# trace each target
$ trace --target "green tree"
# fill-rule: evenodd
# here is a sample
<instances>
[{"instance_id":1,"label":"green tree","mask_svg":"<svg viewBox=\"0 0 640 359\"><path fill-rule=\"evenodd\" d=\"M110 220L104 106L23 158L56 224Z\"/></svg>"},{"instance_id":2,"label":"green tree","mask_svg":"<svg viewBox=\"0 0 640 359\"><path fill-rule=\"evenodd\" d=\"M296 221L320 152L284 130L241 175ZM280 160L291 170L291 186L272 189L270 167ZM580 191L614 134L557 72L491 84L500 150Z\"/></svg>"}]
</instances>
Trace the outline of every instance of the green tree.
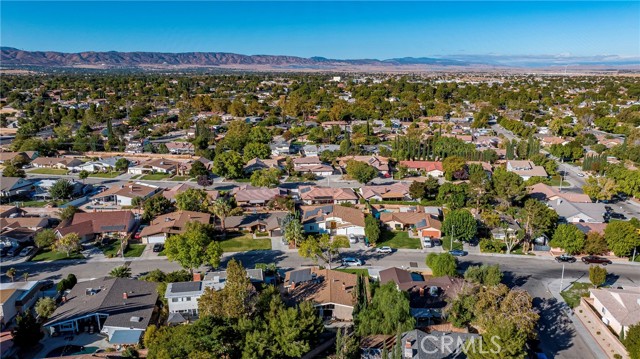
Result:
<instances>
[{"instance_id":1,"label":"green tree","mask_svg":"<svg viewBox=\"0 0 640 359\"><path fill-rule=\"evenodd\" d=\"M589 269L589 278L591 282L594 286L594 288L596 288L600 286L606 282L607 272L608 271L604 268L596 265L592 265Z\"/></svg>"},{"instance_id":2,"label":"green tree","mask_svg":"<svg viewBox=\"0 0 640 359\"><path fill-rule=\"evenodd\" d=\"M49 192L52 198L57 199L66 199L70 198L73 192L73 186L69 180L63 179L59 179L50 187Z\"/></svg>"},{"instance_id":3,"label":"green tree","mask_svg":"<svg viewBox=\"0 0 640 359\"><path fill-rule=\"evenodd\" d=\"M503 278L503 274L500 270L499 265L483 265L481 266L472 266L468 267L464 274L464 277L467 281L479 284L492 286L500 284Z\"/></svg>"},{"instance_id":4,"label":"green tree","mask_svg":"<svg viewBox=\"0 0 640 359\"><path fill-rule=\"evenodd\" d=\"M459 210L453 210L446 216L442 226L443 233L447 236L456 240L465 241L469 241L477 235L477 223L474 217L469 211L462 209Z\"/></svg>"},{"instance_id":5,"label":"green tree","mask_svg":"<svg viewBox=\"0 0 640 359\"><path fill-rule=\"evenodd\" d=\"M11 333L12 334L13 344L21 348L34 347L43 338L44 334L41 330L41 326L37 321L30 311L25 311L25 312L16 316L16 324Z\"/></svg>"},{"instance_id":6,"label":"green tree","mask_svg":"<svg viewBox=\"0 0 640 359\"><path fill-rule=\"evenodd\" d=\"M629 355L630 359L640 359L640 323L639 323L629 326L628 332L626 334L622 342L627 350Z\"/></svg>"},{"instance_id":7,"label":"green tree","mask_svg":"<svg viewBox=\"0 0 640 359\"><path fill-rule=\"evenodd\" d=\"M14 282L16 274L17 274L17 270L16 269L12 267L13 268L9 268L6 272L7 277L9 277L10 278L12 282Z\"/></svg>"},{"instance_id":8,"label":"green tree","mask_svg":"<svg viewBox=\"0 0 640 359\"><path fill-rule=\"evenodd\" d=\"M558 247L564 249L569 254L577 254L581 252L585 244L585 234L572 224L560 224L557 228L549 244L553 247Z\"/></svg>"},{"instance_id":9,"label":"green tree","mask_svg":"<svg viewBox=\"0 0 640 359\"><path fill-rule=\"evenodd\" d=\"M465 184L454 184L448 181L438 188L437 200L450 209L458 209L464 207L466 201L468 197L468 186Z\"/></svg>"},{"instance_id":10,"label":"green tree","mask_svg":"<svg viewBox=\"0 0 640 359\"><path fill-rule=\"evenodd\" d=\"M270 158L271 154L271 149L268 144L258 143L248 143L244 148L243 155L243 159L245 163L255 158L264 159Z\"/></svg>"},{"instance_id":11,"label":"green tree","mask_svg":"<svg viewBox=\"0 0 640 359\"><path fill-rule=\"evenodd\" d=\"M46 248L51 246L57 239L57 237L55 233L52 229L45 229L37 233L34 239L35 243L38 248Z\"/></svg>"},{"instance_id":12,"label":"green tree","mask_svg":"<svg viewBox=\"0 0 640 359\"><path fill-rule=\"evenodd\" d=\"M552 232L556 225L558 220L557 212L550 208L540 201L533 199L528 199L524 204L523 208L519 213L520 222L525 231L527 243L542 234L548 235Z\"/></svg>"},{"instance_id":13,"label":"green tree","mask_svg":"<svg viewBox=\"0 0 640 359\"><path fill-rule=\"evenodd\" d=\"M78 175L79 179L81 179L83 182L84 184L85 179L88 178L89 174L89 172L85 170L81 170Z\"/></svg>"},{"instance_id":14,"label":"green tree","mask_svg":"<svg viewBox=\"0 0 640 359\"><path fill-rule=\"evenodd\" d=\"M254 291L246 271L238 261L232 258L227 267L227 277L225 281L225 287L221 290L216 290L211 288L207 288L199 300L198 304L199 312L203 315L209 315L222 318L237 318L247 317L253 310L252 298Z\"/></svg>"},{"instance_id":15,"label":"green tree","mask_svg":"<svg viewBox=\"0 0 640 359\"><path fill-rule=\"evenodd\" d=\"M205 212L208 210L209 205L209 201L208 197L207 192L201 189L190 188L185 191L181 193L178 193L175 197L176 204L177 209L186 211Z\"/></svg>"},{"instance_id":16,"label":"green tree","mask_svg":"<svg viewBox=\"0 0 640 359\"><path fill-rule=\"evenodd\" d=\"M80 211L77 207L69 205L63 208L59 211L59 216L61 220L72 220L75 214L76 213Z\"/></svg>"},{"instance_id":17,"label":"green tree","mask_svg":"<svg viewBox=\"0 0 640 359\"><path fill-rule=\"evenodd\" d=\"M26 177L26 174L24 170L18 167L11 163L10 163L6 165L2 171L2 177L17 177L22 178Z\"/></svg>"},{"instance_id":18,"label":"green tree","mask_svg":"<svg viewBox=\"0 0 640 359\"><path fill-rule=\"evenodd\" d=\"M590 255L603 255L609 251L607 244L603 236L599 233L594 231L590 231L587 235L585 243L584 252Z\"/></svg>"},{"instance_id":19,"label":"green tree","mask_svg":"<svg viewBox=\"0 0 640 359\"><path fill-rule=\"evenodd\" d=\"M244 162L241 156L237 152L233 151L228 151L219 154L214 158L213 167L213 172L219 176L226 178L238 178L242 177L243 173Z\"/></svg>"},{"instance_id":20,"label":"green tree","mask_svg":"<svg viewBox=\"0 0 640 359\"><path fill-rule=\"evenodd\" d=\"M328 234L322 234L317 236L309 235L306 239L299 243L298 252L301 257L310 258L316 261L319 259L323 260L328 266L330 270L333 258L339 254L339 248L349 248L349 243L347 238L343 236L336 236L332 241Z\"/></svg>"},{"instance_id":21,"label":"green tree","mask_svg":"<svg viewBox=\"0 0 640 359\"><path fill-rule=\"evenodd\" d=\"M303 227L298 218L293 218L285 225L284 236L289 244L293 244L297 247L301 242L304 238L304 234Z\"/></svg>"},{"instance_id":22,"label":"green tree","mask_svg":"<svg viewBox=\"0 0 640 359\"><path fill-rule=\"evenodd\" d=\"M379 221L371 215L365 215L365 233L366 237L371 245L375 245L379 239L381 234L380 225Z\"/></svg>"},{"instance_id":23,"label":"green tree","mask_svg":"<svg viewBox=\"0 0 640 359\"><path fill-rule=\"evenodd\" d=\"M174 209L174 207L170 200L163 196L153 196L144 202L143 207L143 212L142 219L146 221L150 221L154 218L158 216L172 212Z\"/></svg>"},{"instance_id":24,"label":"green tree","mask_svg":"<svg viewBox=\"0 0 640 359\"><path fill-rule=\"evenodd\" d=\"M76 233L69 233L56 241L53 245L53 249L57 252L66 253L68 258L72 253L79 251L81 249L80 242L80 236Z\"/></svg>"},{"instance_id":25,"label":"green tree","mask_svg":"<svg viewBox=\"0 0 640 359\"><path fill-rule=\"evenodd\" d=\"M410 185L409 191L410 197L417 200L422 199L423 199L427 197L425 185L423 182L415 181Z\"/></svg>"},{"instance_id":26,"label":"green tree","mask_svg":"<svg viewBox=\"0 0 640 359\"><path fill-rule=\"evenodd\" d=\"M36 302L35 307L35 311L38 316L42 322L46 321L54 312L57 306L55 300L50 297L42 297Z\"/></svg>"},{"instance_id":27,"label":"green tree","mask_svg":"<svg viewBox=\"0 0 640 359\"><path fill-rule=\"evenodd\" d=\"M590 198L600 201L603 200L610 200L617 192L617 186L614 180L609 178L603 177L598 178L594 177L588 177L584 186L583 184L583 190L585 194L589 195Z\"/></svg>"},{"instance_id":28,"label":"green tree","mask_svg":"<svg viewBox=\"0 0 640 359\"><path fill-rule=\"evenodd\" d=\"M214 267L218 267L220 258L214 258L208 250L209 245L219 246L219 243L212 241L213 235L213 229L210 225L197 222L189 222L186 226L185 231L181 234L170 236L165 242L165 251L169 260L177 262L184 268L193 273L193 270L208 262Z\"/></svg>"},{"instance_id":29,"label":"green tree","mask_svg":"<svg viewBox=\"0 0 640 359\"><path fill-rule=\"evenodd\" d=\"M449 276L457 276L457 260L454 256L449 253L430 253L426 258L426 264L431 270L434 277Z\"/></svg>"},{"instance_id":30,"label":"green tree","mask_svg":"<svg viewBox=\"0 0 640 359\"><path fill-rule=\"evenodd\" d=\"M338 328L336 336L336 352L335 359L354 359L359 358L359 343L355 335L348 333L346 328Z\"/></svg>"},{"instance_id":31,"label":"green tree","mask_svg":"<svg viewBox=\"0 0 640 359\"><path fill-rule=\"evenodd\" d=\"M268 129L262 126L258 126L251 128L249 135L249 140L252 142L267 144L271 142L272 138L271 134Z\"/></svg>"},{"instance_id":32,"label":"green tree","mask_svg":"<svg viewBox=\"0 0 640 359\"><path fill-rule=\"evenodd\" d=\"M363 336L377 334L385 334L390 335L396 333L398 330L405 331L413 329L415 325L415 320L410 314L410 307L406 292L397 290L395 283L389 282L377 288L374 293L370 304L357 314L357 319L358 325L356 329L359 335Z\"/></svg>"},{"instance_id":33,"label":"green tree","mask_svg":"<svg viewBox=\"0 0 640 359\"><path fill-rule=\"evenodd\" d=\"M354 160L347 161L346 170L347 174L352 178L363 184L365 184L369 182L378 176L378 170L372 166L366 163Z\"/></svg>"},{"instance_id":34,"label":"green tree","mask_svg":"<svg viewBox=\"0 0 640 359\"><path fill-rule=\"evenodd\" d=\"M493 187L496 195L504 204L511 205L518 198L524 196L525 192L525 187L522 178L515 173L506 171L507 170L499 166L494 172L492 177Z\"/></svg>"},{"instance_id":35,"label":"green tree","mask_svg":"<svg viewBox=\"0 0 640 359\"><path fill-rule=\"evenodd\" d=\"M630 256L634 248L640 245L640 235L632 223L621 221L616 221L608 224L604 231L604 236L610 250L612 250L616 256L621 257Z\"/></svg>"},{"instance_id":36,"label":"green tree","mask_svg":"<svg viewBox=\"0 0 640 359\"><path fill-rule=\"evenodd\" d=\"M118 266L114 268L109 272L109 276L116 278L130 278L131 276L131 270L132 269L127 266L123 265L122 266Z\"/></svg>"},{"instance_id":37,"label":"green tree","mask_svg":"<svg viewBox=\"0 0 640 359\"><path fill-rule=\"evenodd\" d=\"M127 170L129 166L129 161L125 158L119 158L115 163L115 167L116 171L122 172Z\"/></svg>"},{"instance_id":38,"label":"green tree","mask_svg":"<svg viewBox=\"0 0 640 359\"><path fill-rule=\"evenodd\" d=\"M210 173L209 172L206 167L201 161L197 160L191 164L191 167L189 171L189 176L193 178L195 178L199 176L206 176Z\"/></svg>"},{"instance_id":39,"label":"green tree","mask_svg":"<svg viewBox=\"0 0 640 359\"><path fill-rule=\"evenodd\" d=\"M280 183L280 170L274 168L268 169L258 170L252 173L250 180L252 186L261 187L267 187L272 188L277 187Z\"/></svg>"},{"instance_id":40,"label":"green tree","mask_svg":"<svg viewBox=\"0 0 640 359\"><path fill-rule=\"evenodd\" d=\"M209 208L210 212L214 214L220 221L221 227L224 231L225 227L225 219L230 213L232 209L230 203L223 199L218 199L212 203Z\"/></svg>"},{"instance_id":41,"label":"green tree","mask_svg":"<svg viewBox=\"0 0 640 359\"><path fill-rule=\"evenodd\" d=\"M451 181L455 179L466 179L464 178L456 178L455 174L459 174L465 170L466 164L464 158L457 156L451 156L444 159L442 164L444 173L447 180Z\"/></svg>"}]
</instances>

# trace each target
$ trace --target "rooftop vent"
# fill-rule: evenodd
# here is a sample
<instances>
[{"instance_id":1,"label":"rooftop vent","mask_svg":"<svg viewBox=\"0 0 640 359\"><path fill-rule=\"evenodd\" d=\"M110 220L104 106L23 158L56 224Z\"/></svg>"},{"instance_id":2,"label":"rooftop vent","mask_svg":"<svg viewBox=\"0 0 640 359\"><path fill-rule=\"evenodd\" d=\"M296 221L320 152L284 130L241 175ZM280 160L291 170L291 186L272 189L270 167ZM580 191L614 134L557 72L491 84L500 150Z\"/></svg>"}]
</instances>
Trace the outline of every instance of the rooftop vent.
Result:
<instances>
[{"instance_id":1,"label":"rooftop vent","mask_svg":"<svg viewBox=\"0 0 640 359\"><path fill-rule=\"evenodd\" d=\"M130 322L140 322L142 321L142 317L134 316L133 315L130 319Z\"/></svg>"}]
</instances>

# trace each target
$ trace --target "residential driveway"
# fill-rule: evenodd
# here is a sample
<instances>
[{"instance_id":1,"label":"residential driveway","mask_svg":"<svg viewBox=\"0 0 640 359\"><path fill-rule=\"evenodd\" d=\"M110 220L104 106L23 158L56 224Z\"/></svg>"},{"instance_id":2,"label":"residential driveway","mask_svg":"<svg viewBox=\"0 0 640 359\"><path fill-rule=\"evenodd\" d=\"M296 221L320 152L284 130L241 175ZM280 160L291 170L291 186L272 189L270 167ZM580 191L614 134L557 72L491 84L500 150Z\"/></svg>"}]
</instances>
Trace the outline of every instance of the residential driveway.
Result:
<instances>
[{"instance_id":1,"label":"residential driveway","mask_svg":"<svg viewBox=\"0 0 640 359\"><path fill-rule=\"evenodd\" d=\"M283 242L283 237L279 236L281 237L273 237L271 238L271 242L272 250L277 251L281 251L285 252L287 251L291 251L291 250L287 244Z\"/></svg>"},{"instance_id":2,"label":"residential driveway","mask_svg":"<svg viewBox=\"0 0 640 359\"><path fill-rule=\"evenodd\" d=\"M151 244L147 244L143 252L140 257L141 258L154 258L158 257L158 253L153 252L153 245Z\"/></svg>"}]
</instances>

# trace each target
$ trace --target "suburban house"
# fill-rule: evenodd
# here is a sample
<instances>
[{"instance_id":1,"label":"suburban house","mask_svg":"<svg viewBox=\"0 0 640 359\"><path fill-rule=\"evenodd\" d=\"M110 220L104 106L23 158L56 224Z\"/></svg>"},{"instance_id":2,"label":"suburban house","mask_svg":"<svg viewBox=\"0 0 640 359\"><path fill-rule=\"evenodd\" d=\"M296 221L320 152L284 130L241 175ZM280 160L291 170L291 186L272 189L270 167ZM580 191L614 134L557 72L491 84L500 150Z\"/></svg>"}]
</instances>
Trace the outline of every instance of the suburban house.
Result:
<instances>
[{"instance_id":1,"label":"suburban house","mask_svg":"<svg viewBox=\"0 0 640 359\"><path fill-rule=\"evenodd\" d=\"M16 247L28 244L33 242L36 235L38 231L23 227L7 227L1 229L0 234L0 243L4 247Z\"/></svg>"},{"instance_id":2,"label":"suburban house","mask_svg":"<svg viewBox=\"0 0 640 359\"><path fill-rule=\"evenodd\" d=\"M56 230L56 235L60 238L70 233L75 233L79 235L82 241L92 240L97 237L109 237L113 236L126 237L130 235L136 223L134 214L128 210L122 211L113 211L82 213L76 213L70 223L62 224Z\"/></svg>"},{"instance_id":3,"label":"suburban house","mask_svg":"<svg viewBox=\"0 0 640 359\"><path fill-rule=\"evenodd\" d=\"M531 197L544 202L549 201L553 201L561 199L571 202L580 203L590 203L592 202L591 198L587 195L582 193L578 193L561 191L556 188L543 183L539 183L532 186L528 187L528 192Z\"/></svg>"},{"instance_id":4,"label":"suburban house","mask_svg":"<svg viewBox=\"0 0 640 359\"><path fill-rule=\"evenodd\" d=\"M171 141L173 142L168 142L165 144L167 148L171 154L186 155L191 155L195 154L195 148L193 144L189 142L183 142Z\"/></svg>"},{"instance_id":5,"label":"suburban house","mask_svg":"<svg viewBox=\"0 0 640 359\"><path fill-rule=\"evenodd\" d=\"M105 277L76 284L69 293L63 296L62 303L43 326L52 335L58 335L67 333L96 332L105 334L111 344L123 344L132 345L138 343L143 333L149 325L154 323L157 318L156 302L158 297L156 283L149 282L126 278L115 278Z\"/></svg>"},{"instance_id":6,"label":"suburban house","mask_svg":"<svg viewBox=\"0 0 640 359\"><path fill-rule=\"evenodd\" d=\"M416 229L421 237L441 238L441 229L442 223L436 218L428 213L420 212L382 212L380 215L380 221L385 224L389 228L393 230L405 230Z\"/></svg>"},{"instance_id":7,"label":"suburban house","mask_svg":"<svg viewBox=\"0 0 640 359\"><path fill-rule=\"evenodd\" d=\"M406 201L412 199L409 192L410 185L403 182L399 182L388 185L378 185L364 186L360 188L360 193L365 200L388 201Z\"/></svg>"},{"instance_id":8,"label":"suburban house","mask_svg":"<svg viewBox=\"0 0 640 359\"><path fill-rule=\"evenodd\" d=\"M0 197L5 198L9 198L20 195L25 195L31 191L33 186L31 180L25 179L18 177L3 177L0 181Z\"/></svg>"},{"instance_id":9,"label":"suburban house","mask_svg":"<svg viewBox=\"0 0 640 359\"><path fill-rule=\"evenodd\" d=\"M147 199L157 193L161 189L156 186L146 184L138 182L132 183L131 182L125 185L116 185L104 191L93 196L92 199L95 201L111 203L122 206L131 206L135 198L139 197L143 199Z\"/></svg>"},{"instance_id":10,"label":"suburban house","mask_svg":"<svg viewBox=\"0 0 640 359\"><path fill-rule=\"evenodd\" d=\"M274 156L278 156L287 155L291 153L291 141L285 140L285 139L281 137L276 137L278 138L274 138L272 142L270 143L271 153Z\"/></svg>"},{"instance_id":11,"label":"suburban house","mask_svg":"<svg viewBox=\"0 0 640 359\"><path fill-rule=\"evenodd\" d=\"M234 196L238 206L265 206L270 201L276 197L286 195L286 191L282 189L278 188L255 187L248 185L243 185L235 188L231 192Z\"/></svg>"},{"instance_id":12,"label":"suburban house","mask_svg":"<svg viewBox=\"0 0 640 359\"><path fill-rule=\"evenodd\" d=\"M199 222L203 224L209 224L211 219L211 215L207 213L203 213L190 211L177 211L159 216L150 222L149 226L143 228L140 234L141 242L145 244L152 243L164 243L167 238L171 235L184 233L186 226L189 222Z\"/></svg>"},{"instance_id":13,"label":"suburban house","mask_svg":"<svg viewBox=\"0 0 640 359\"><path fill-rule=\"evenodd\" d=\"M190 189L195 188L185 183L181 183L163 191L162 196L168 199L173 202L175 202L175 197L179 194L184 192ZM220 194L219 191L213 190L206 190L207 196L209 200L214 201L220 198Z\"/></svg>"},{"instance_id":14,"label":"suburban house","mask_svg":"<svg viewBox=\"0 0 640 359\"><path fill-rule=\"evenodd\" d=\"M442 162L436 161L400 161L399 165L404 166L410 171L417 172L434 177L442 177L444 174Z\"/></svg>"},{"instance_id":15,"label":"suburban house","mask_svg":"<svg viewBox=\"0 0 640 359\"><path fill-rule=\"evenodd\" d=\"M31 196L38 199L48 199L52 198L49 192L51 188L57 181L52 179L44 179L34 182L34 191ZM86 185L72 178L69 182L71 186L71 196L74 197L83 195L93 190L93 185Z\"/></svg>"},{"instance_id":16,"label":"suburban house","mask_svg":"<svg viewBox=\"0 0 640 359\"><path fill-rule=\"evenodd\" d=\"M297 172L308 173L312 173L318 176L327 176L332 175L334 171L333 167L322 163L317 156L312 156L310 157L305 157L297 158L293 159L294 169Z\"/></svg>"},{"instance_id":17,"label":"suburban house","mask_svg":"<svg viewBox=\"0 0 640 359\"><path fill-rule=\"evenodd\" d=\"M244 173L250 174L256 171L275 168L280 170L281 168L278 160L274 159L263 159L255 158L248 161L243 168Z\"/></svg>"},{"instance_id":18,"label":"suburban house","mask_svg":"<svg viewBox=\"0 0 640 359\"><path fill-rule=\"evenodd\" d=\"M381 176L390 176L390 168L388 158L384 157L376 156L347 156L339 158L338 157L339 165L346 170L348 161L353 160L361 162L366 163L377 169Z\"/></svg>"},{"instance_id":19,"label":"suburban house","mask_svg":"<svg viewBox=\"0 0 640 359\"><path fill-rule=\"evenodd\" d=\"M640 323L640 287L629 287L624 289L606 288L590 289L590 303L597 312L605 325L609 326L614 333L619 334L623 332L626 334L630 326Z\"/></svg>"},{"instance_id":20,"label":"suburban house","mask_svg":"<svg viewBox=\"0 0 640 359\"><path fill-rule=\"evenodd\" d=\"M532 161L526 160L508 160L507 163L506 168L508 172L513 172L519 175L522 179L526 181L532 177L548 177L547 173L543 166L536 166Z\"/></svg>"},{"instance_id":21,"label":"suburban house","mask_svg":"<svg viewBox=\"0 0 640 359\"><path fill-rule=\"evenodd\" d=\"M35 231L49 227L49 218L43 217L36 217L0 217L0 229L15 228L26 228Z\"/></svg>"},{"instance_id":22,"label":"suburban house","mask_svg":"<svg viewBox=\"0 0 640 359\"><path fill-rule=\"evenodd\" d=\"M32 165L37 168L48 168L67 169L71 168L76 167L82 164L82 161L76 158L66 157L38 157L31 162Z\"/></svg>"},{"instance_id":23,"label":"suburban house","mask_svg":"<svg viewBox=\"0 0 640 359\"><path fill-rule=\"evenodd\" d=\"M234 229L240 231L248 231L252 233L261 232L267 232L270 237L277 237L282 236L283 229L281 227L283 219L287 216L288 212L272 212L270 213L260 213L238 216L232 216L226 217L224 222L226 229Z\"/></svg>"},{"instance_id":24,"label":"suburban house","mask_svg":"<svg viewBox=\"0 0 640 359\"><path fill-rule=\"evenodd\" d=\"M150 159L139 164L135 166L128 168L128 173L131 174L137 175L153 173L172 174L176 173L180 164L179 162L160 158L155 159Z\"/></svg>"},{"instance_id":25,"label":"suburban house","mask_svg":"<svg viewBox=\"0 0 640 359\"><path fill-rule=\"evenodd\" d=\"M355 288L357 279L357 275L328 269L321 269L318 267L312 267L290 271L285 274L284 286L287 291L288 297L293 302L311 301L318 310L320 317L327 319L332 319L346 321L351 321L355 300L353 292Z\"/></svg>"},{"instance_id":26,"label":"suburban house","mask_svg":"<svg viewBox=\"0 0 640 359\"><path fill-rule=\"evenodd\" d=\"M8 162L12 162L22 156L22 160L29 162L38 157L38 151L26 151L24 152L0 152L0 165Z\"/></svg>"},{"instance_id":27,"label":"suburban house","mask_svg":"<svg viewBox=\"0 0 640 359\"><path fill-rule=\"evenodd\" d=\"M316 157L323 153L324 151L328 151L332 152L337 151L340 149L340 145L332 145L330 144L324 145L320 144L322 145L308 145L304 146L302 151L306 157Z\"/></svg>"},{"instance_id":28,"label":"suburban house","mask_svg":"<svg viewBox=\"0 0 640 359\"><path fill-rule=\"evenodd\" d=\"M327 233L331 235L365 235L364 229L365 225L364 214L361 210L354 208L346 207L339 205L326 205L322 206L308 206L302 207L302 222L305 233Z\"/></svg>"},{"instance_id":29,"label":"suburban house","mask_svg":"<svg viewBox=\"0 0 640 359\"><path fill-rule=\"evenodd\" d=\"M561 198L552 201L548 201L546 205L555 210L560 218L565 220L570 223L586 222L593 223L605 223L604 214L606 213L605 204L601 203L580 203L570 202Z\"/></svg>"},{"instance_id":30,"label":"suburban house","mask_svg":"<svg viewBox=\"0 0 640 359\"><path fill-rule=\"evenodd\" d=\"M104 158L95 161L91 161L80 164L76 166L68 166L68 169L74 172L78 172L84 170L90 172L107 172L115 170L116 166L116 162L123 157L117 156L112 157Z\"/></svg>"},{"instance_id":31,"label":"suburban house","mask_svg":"<svg viewBox=\"0 0 640 359\"><path fill-rule=\"evenodd\" d=\"M402 358L407 359L442 359L451 358L464 359L467 357L464 351L466 343L470 340L481 340L480 335L471 333L448 332L432 331L428 333L418 329L403 333L401 337L402 351Z\"/></svg>"},{"instance_id":32,"label":"suburban house","mask_svg":"<svg viewBox=\"0 0 640 359\"><path fill-rule=\"evenodd\" d=\"M324 204L338 204L345 203L358 204L358 196L351 188L328 188L312 186L307 186L299 188L299 194L300 198L305 205Z\"/></svg>"},{"instance_id":33,"label":"suburban house","mask_svg":"<svg viewBox=\"0 0 640 359\"><path fill-rule=\"evenodd\" d=\"M226 271L208 272L202 281L180 282L168 283L164 296L167 300L168 304L169 317L168 322L171 324L176 324L184 322L198 317L198 300L202 295L206 288L211 288L217 291L225 288L227 274ZM250 279L252 283L257 284L265 282L263 269L246 269L247 275Z\"/></svg>"},{"instance_id":34,"label":"suburban house","mask_svg":"<svg viewBox=\"0 0 640 359\"><path fill-rule=\"evenodd\" d=\"M4 329L5 326L11 322L16 315L30 309L41 296L41 290L43 283L39 281L21 281L23 282L0 283L0 328Z\"/></svg>"}]
</instances>

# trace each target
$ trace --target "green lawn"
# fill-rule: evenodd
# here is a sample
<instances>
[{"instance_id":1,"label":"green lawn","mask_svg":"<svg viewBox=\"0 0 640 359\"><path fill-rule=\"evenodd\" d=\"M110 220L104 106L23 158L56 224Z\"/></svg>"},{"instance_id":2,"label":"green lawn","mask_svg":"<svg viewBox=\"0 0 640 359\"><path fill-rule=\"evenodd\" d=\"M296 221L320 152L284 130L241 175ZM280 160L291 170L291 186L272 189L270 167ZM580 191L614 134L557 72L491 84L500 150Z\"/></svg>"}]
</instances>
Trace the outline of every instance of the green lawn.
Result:
<instances>
[{"instance_id":1,"label":"green lawn","mask_svg":"<svg viewBox=\"0 0 640 359\"><path fill-rule=\"evenodd\" d=\"M400 248L413 249L420 249L421 247L420 242L418 238L410 238L407 232L401 231L384 231L381 233L381 237L376 244L377 247L388 246L396 249Z\"/></svg>"},{"instance_id":2,"label":"green lawn","mask_svg":"<svg viewBox=\"0 0 640 359\"><path fill-rule=\"evenodd\" d=\"M170 174L158 173L154 174L149 174L145 175L140 178L142 180L162 180L167 178L171 175Z\"/></svg>"},{"instance_id":3,"label":"green lawn","mask_svg":"<svg viewBox=\"0 0 640 359\"><path fill-rule=\"evenodd\" d=\"M560 176L553 176L550 180L550 185L555 187L559 187L560 185ZM569 186L572 184L568 183L570 182L564 181L562 183L563 188L565 186Z\"/></svg>"},{"instance_id":4,"label":"green lawn","mask_svg":"<svg viewBox=\"0 0 640 359\"><path fill-rule=\"evenodd\" d=\"M69 171L65 169L45 168L38 168L33 170L29 171L30 174L37 174L56 175L66 175Z\"/></svg>"},{"instance_id":5,"label":"green lawn","mask_svg":"<svg viewBox=\"0 0 640 359\"><path fill-rule=\"evenodd\" d=\"M579 305L581 297L589 297L589 289L592 285L590 283L574 282L570 288L565 291L561 292L561 295L565 301L571 308L575 308Z\"/></svg>"},{"instance_id":6,"label":"green lawn","mask_svg":"<svg viewBox=\"0 0 640 359\"><path fill-rule=\"evenodd\" d=\"M104 255L108 257L113 257L117 256L117 254L120 248L120 241L113 241L101 247ZM129 244L128 248L125 250L124 257L140 257L145 248L146 245L142 244Z\"/></svg>"},{"instance_id":7,"label":"green lawn","mask_svg":"<svg viewBox=\"0 0 640 359\"><path fill-rule=\"evenodd\" d=\"M339 268L334 270L339 271L354 274L360 274L365 276L369 276L368 269L356 268Z\"/></svg>"},{"instance_id":8,"label":"green lawn","mask_svg":"<svg viewBox=\"0 0 640 359\"><path fill-rule=\"evenodd\" d=\"M453 241L453 248L451 248L451 241L446 239L447 238L443 238L442 241L442 243L443 249L448 251L453 249L462 250L463 250L463 243L459 241Z\"/></svg>"},{"instance_id":9,"label":"green lawn","mask_svg":"<svg viewBox=\"0 0 640 359\"><path fill-rule=\"evenodd\" d=\"M190 179L190 177L186 176L175 176L170 179L172 181L189 181Z\"/></svg>"},{"instance_id":10,"label":"green lawn","mask_svg":"<svg viewBox=\"0 0 640 359\"><path fill-rule=\"evenodd\" d=\"M255 239L249 234L245 235L226 239L220 242L224 252L237 252L255 250L271 250L271 238L259 238Z\"/></svg>"},{"instance_id":11,"label":"green lawn","mask_svg":"<svg viewBox=\"0 0 640 359\"><path fill-rule=\"evenodd\" d=\"M59 205L65 203L65 201L54 201L48 200L46 201L23 201L25 202L20 201L17 203L19 203L21 207L44 207L49 204L51 203L55 205Z\"/></svg>"},{"instance_id":12,"label":"green lawn","mask_svg":"<svg viewBox=\"0 0 640 359\"><path fill-rule=\"evenodd\" d=\"M110 172L104 173L102 172L89 174L89 177L100 178L114 178L122 174L121 172L113 171L115 172Z\"/></svg>"},{"instance_id":13,"label":"green lawn","mask_svg":"<svg viewBox=\"0 0 640 359\"><path fill-rule=\"evenodd\" d=\"M66 255L66 253L56 252L49 249L45 249L40 251L29 261L52 261L70 259L84 259L83 255L79 253L73 253L69 256Z\"/></svg>"}]
</instances>

